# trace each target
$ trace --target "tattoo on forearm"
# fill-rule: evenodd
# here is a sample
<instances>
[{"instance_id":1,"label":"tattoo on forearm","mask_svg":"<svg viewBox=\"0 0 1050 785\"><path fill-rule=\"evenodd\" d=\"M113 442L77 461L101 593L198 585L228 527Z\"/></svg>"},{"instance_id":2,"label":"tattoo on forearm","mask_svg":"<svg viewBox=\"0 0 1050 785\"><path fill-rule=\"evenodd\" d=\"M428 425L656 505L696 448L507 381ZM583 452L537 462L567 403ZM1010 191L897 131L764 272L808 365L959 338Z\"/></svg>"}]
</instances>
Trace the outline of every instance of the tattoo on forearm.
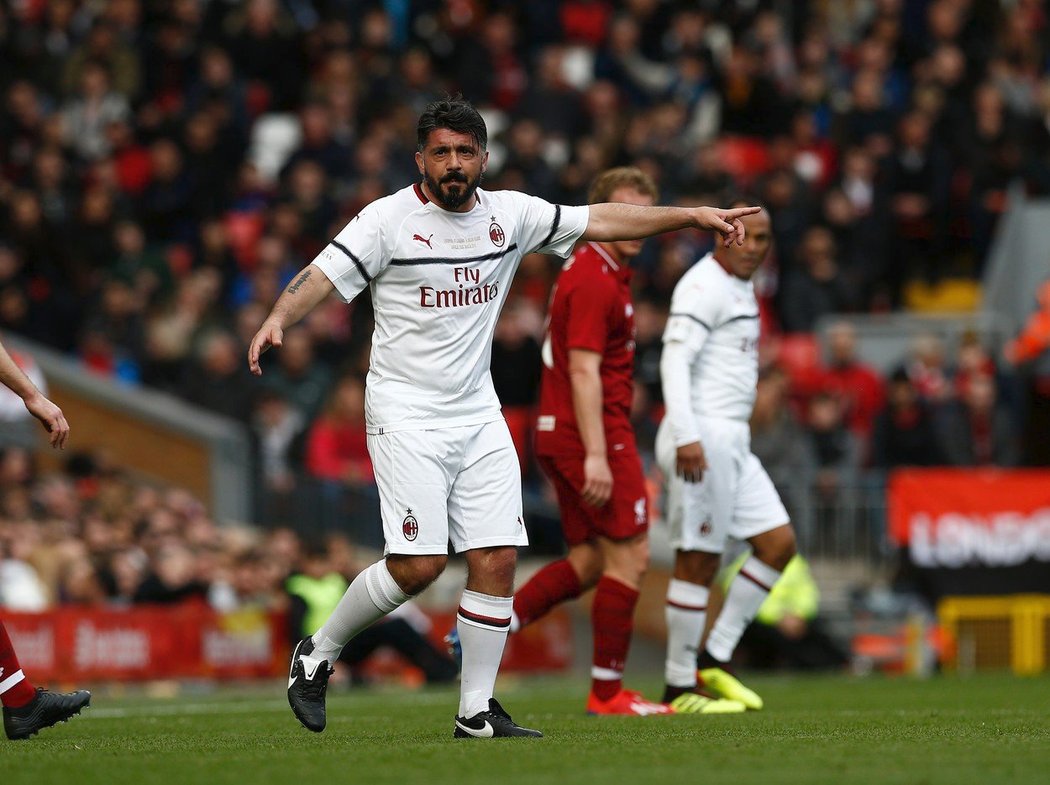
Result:
<instances>
[{"instance_id":1,"label":"tattoo on forearm","mask_svg":"<svg viewBox=\"0 0 1050 785\"><path fill-rule=\"evenodd\" d=\"M299 289L306 281L310 276L313 271L308 269L302 273L299 278L288 287L287 292L291 294L297 293Z\"/></svg>"}]
</instances>

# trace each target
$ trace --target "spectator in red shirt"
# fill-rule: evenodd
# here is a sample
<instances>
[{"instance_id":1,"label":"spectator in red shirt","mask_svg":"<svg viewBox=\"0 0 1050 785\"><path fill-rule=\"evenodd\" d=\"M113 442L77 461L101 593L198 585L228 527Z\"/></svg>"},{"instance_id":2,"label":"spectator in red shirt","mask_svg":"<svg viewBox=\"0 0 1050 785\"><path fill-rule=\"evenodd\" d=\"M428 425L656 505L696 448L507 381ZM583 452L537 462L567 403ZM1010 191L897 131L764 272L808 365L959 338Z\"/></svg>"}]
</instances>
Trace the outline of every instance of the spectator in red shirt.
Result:
<instances>
[{"instance_id":1,"label":"spectator in red shirt","mask_svg":"<svg viewBox=\"0 0 1050 785\"><path fill-rule=\"evenodd\" d=\"M995 362L982 344L979 336L973 331L967 331L961 337L954 369L953 380L954 394L962 399L966 394L971 382L975 377L986 376L997 376L997 370Z\"/></svg>"},{"instance_id":2,"label":"spectator in red shirt","mask_svg":"<svg viewBox=\"0 0 1050 785\"><path fill-rule=\"evenodd\" d=\"M845 420L852 433L865 440L870 436L875 417L885 403L885 389L883 381L876 371L858 360L856 352L856 331L850 323L842 321L834 324L828 329L828 365L821 379L820 388L837 396L843 405Z\"/></svg>"},{"instance_id":3,"label":"spectator in red shirt","mask_svg":"<svg viewBox=\"0 0 1050 785\"><path fill-rule=\"evenodd\" d=\"M890 376L886 406L876 419L872 435L872 464L876 469L887 470L902 467L945 465L946 461L939 431L930 406L921 396L905 368L899 368Z\"/></svg>"},{"instance_id":4,"label":"spectator in red shirt","mask_svg":"<svg viewBox=\"0 0 1050 785\"><path fill-rule=\"evenodd\" d=\"M367 449L364 416L364 382L356 376L346 376L339 380L333 388L323 413L315 422L308 433L306 451L306 464L308 472L317 478L351 484L370 484L374 482L374 472Z\"/></svg>"},{"instance_id":5,"label":"spectator in red shirt","mask_svg":"<svg viewBox=\"0 0 1050 785\"><path fill-rule=\"evenodd\" d=\"M911 356L906 362L905 368L921 397L935 407L945 403L953 398L954 390L948 368L944 343L939 337L931 333L922 333L915 337L912 345Z\"/></svg>"}]
</instances>

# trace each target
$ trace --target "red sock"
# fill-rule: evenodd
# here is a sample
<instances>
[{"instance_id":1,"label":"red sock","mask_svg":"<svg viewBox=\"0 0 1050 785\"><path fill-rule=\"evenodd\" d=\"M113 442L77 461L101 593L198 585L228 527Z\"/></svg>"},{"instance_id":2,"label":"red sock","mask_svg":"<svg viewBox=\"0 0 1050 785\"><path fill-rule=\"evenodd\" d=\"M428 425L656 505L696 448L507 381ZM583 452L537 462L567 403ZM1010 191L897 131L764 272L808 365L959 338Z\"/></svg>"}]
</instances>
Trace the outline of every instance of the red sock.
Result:
<instances>
[{"instance_id":1,"label":"red sock","mask_svg":"<svg viewBox=\"0 0 1050 785\"><path fill-rule=\"evenodd\" d=\"M597 585L592 611L592 621L594 648L592 678L592 691L599 700L608 700L622 689L622 673L624 669L633 628L633 613L640 592L604 574ZM597 678L596 673L604 678Z\"/></svg>"},{"instance_id":2,"label":"red sock","mask_svg":"<svg viewBox=\"0 0 1050 785\"><path fill-rule=\"evenodd\" d=\"M573 599L580 595L581 587L575 571L567 560L562 559L546 566L539 571L515 593L513 607L521 626L529 624L542 616L556 605L566 600Z\"/></svg>"},{"instance_id":3,"label":"red sock","mask_svg":"<svg viewBox=\"0 0 1050 785\"><path fill-rule=\"evenodd\" d=\"M20 666L4 625L0 621L0 690L4 684L21 672ZM0 692L0 701L5 707L16 708L26 705L35 697L36 692L34 687L24 675L21 679L7 687L6 691Z\"/></svg>"}]
</instances>

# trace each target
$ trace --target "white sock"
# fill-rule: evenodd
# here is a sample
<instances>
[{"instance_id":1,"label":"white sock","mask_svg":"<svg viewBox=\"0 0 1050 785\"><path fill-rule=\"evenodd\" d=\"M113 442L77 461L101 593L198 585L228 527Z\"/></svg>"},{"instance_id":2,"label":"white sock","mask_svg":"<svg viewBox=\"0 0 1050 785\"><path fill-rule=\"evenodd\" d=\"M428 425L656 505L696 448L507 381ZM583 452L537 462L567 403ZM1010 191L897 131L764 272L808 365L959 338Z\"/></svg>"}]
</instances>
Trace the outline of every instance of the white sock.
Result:
<instances>
[{"instance_id":1,"label":"white sock","mask_svg":"<svg viewBox=\"0 0 1050 785\"><path fill-rule=\"evenodd\" d=\"M513 597L498 597L465 590L462 597L457 616L457 623L462 649L461 690L459 717L471 717L482 711L487 711L493 694L495 681L509 631L513 602Z\"/></svg>"},{"instance_id":2,"label":"white sock","mask_svg":"<svg viewBox=\"0 0 1050 785\"><path fill-rule=\"evenodd\" d=\"M516 612L512 608L511 615L511 619L509 629L509 633L513 634L519 631L522 625L518 616Z\"/></svg>"},{"instance_id":3,"label":"white sock","mask_svg":"<svg viewBox=\"0 0 1050 785\"><path fill-rule=\"evenodd\" d=\"M668 686L687 688L695 687L697 683L697 671L696 662L698 648L706 620L709 591L707 587L682 580L672 579L669 584L666 598L665 615L668 633L667 654L665 665L665 681Z\"/></svg>"},{"instance_id":4,"label":"white sock","mask_svg":"<svg viewBox=\"0 0 1050 785\"><path fill-rule=\"evenodd\" d=\"M23 671L19 669L5 676L2 669L0 669L0 696L12 689L18 684L22 682L25 678Z\"/></svg>"},{"instance_id":5,"label":"white sock","mask_svg":"<svg viewBox=\"0 0 1050 785\"><path fill-rule=\"evenodd\" d=\"M710 655L722 662L729 662L741 637L772 588L781 575L779 571L752 556L744 564L731 584L720 614L709 634L705 648Z\"/></svg>"},{"instance_id":6,"label":"white sock","mask_svg":"<svg viewBox=\"0 0 1050 785\"><path fill-rule=\"evenodd\" d=\"M367 568L356 576L338 604L324 624L312 637L315 648L311 656L303 660L327 660L329 664L334 663L346 643L363 630L411 598L402 591L389 572L384 559Z\"/></svg>"}]
</instances>

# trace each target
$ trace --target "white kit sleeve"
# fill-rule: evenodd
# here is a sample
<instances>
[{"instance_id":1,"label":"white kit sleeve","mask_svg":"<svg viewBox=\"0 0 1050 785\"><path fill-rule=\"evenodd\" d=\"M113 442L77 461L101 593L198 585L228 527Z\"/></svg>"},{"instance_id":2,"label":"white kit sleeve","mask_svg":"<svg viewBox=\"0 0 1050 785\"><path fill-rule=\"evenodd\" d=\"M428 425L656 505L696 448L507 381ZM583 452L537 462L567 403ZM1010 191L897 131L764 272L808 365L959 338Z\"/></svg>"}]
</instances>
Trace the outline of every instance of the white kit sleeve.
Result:
<instances>
[{"instance_id":1,"label":"white kit sleeve","mask_svg":"<svg viewBox=\"0 0 1050 785\"><path fill-rule=\"evenodd\" d=\"M576 242L586 230L589 219L589 207L555 205L537 197L520 194L521 203L521 218L519 242L519 250L524 255L537 252L552 254L562 258L569 256Z\"/></svg>"},{"instance_id":2,"label":"white kit sleeve","mask_svg":"<svg viewBox=\"0 0 1050 785\"><path fill-rule=\"evenodd\" d=\"M719 318L719 305L717 292L696 282L687 275L676 287L672 299L670 313L663 337L663 345L660 367L663 396L676 447L698 442L700 437L696 413L693 408L692 393L696 363L706 341Z\"/></svg>"},{"instance_id":3,"label":"white kit sleeve","mask_svg":"<svg viewBox=\"0 0 1050 785\"><path fill-rule=\"evenodd\" d=\"M344 301L350 302L389 264L389 254L384 252L382 211L373 203L361 210L312 261L331 281Z\"/></svg>"}]
</instances>

